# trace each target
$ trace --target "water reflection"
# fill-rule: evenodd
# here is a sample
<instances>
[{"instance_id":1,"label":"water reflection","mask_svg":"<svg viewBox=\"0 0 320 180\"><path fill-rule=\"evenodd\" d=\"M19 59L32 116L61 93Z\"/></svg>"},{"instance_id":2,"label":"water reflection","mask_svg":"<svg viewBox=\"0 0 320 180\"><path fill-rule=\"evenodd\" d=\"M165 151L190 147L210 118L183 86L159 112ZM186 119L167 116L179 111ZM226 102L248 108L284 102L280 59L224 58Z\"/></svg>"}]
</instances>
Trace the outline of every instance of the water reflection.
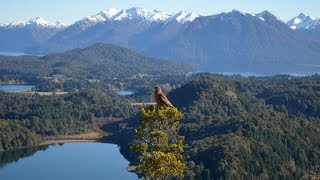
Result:
<instances>
[{"instance_id":1,"label":"water reflection","mask_svg":"<svg viewBox=\"0 0 320 180\"><path fill-rule=\"evenodd\" d=\"M133 91L123 90L117 90L113 92L117 93L116 94L124 96L129 96L134 94L134 92Z\"/></svg>"},{"instance_id":2,"label":"water reflection","mask_svg":"<svg viewBox=\"0 0 320 180\"><path fill-rule=\"evenodd\" d=\"M0 169L4 167L6 165L14 162L18 162L20 159L28 157L33 155L38 151L44 151L48 149L49 145L46 145L42 146L35 146L26 148L16 149L18 150L3 151L5 152L0 151Z\"/></svg>"},{"instance_id":3,"label":"water reflection","mask_svg":"<svg viewBox=\"0 0 320 180\"><path fill-rule=\"evenodd\" d=\"M93 143L67 143L62 146L56 145L33 147L11 151L1 152L1 158L0 179L12 180L33 179L49 180L66 179L86 180L89 179L99 180L114 179L119 179L134 180L138 179L137 174L127 171L129 163L121 154L117 145L105 143Z\"/></svg>"},{"instance_id":4,"label":"water reflection","mask_svg":"<svg viewBox=\"0 0 320 180\"><path fill-rule=\"evenodd\" d=\"M34 85L0 85L0 91L11 92L15 92L28 91L35 87Z\"/></svg>"}]
</instances>

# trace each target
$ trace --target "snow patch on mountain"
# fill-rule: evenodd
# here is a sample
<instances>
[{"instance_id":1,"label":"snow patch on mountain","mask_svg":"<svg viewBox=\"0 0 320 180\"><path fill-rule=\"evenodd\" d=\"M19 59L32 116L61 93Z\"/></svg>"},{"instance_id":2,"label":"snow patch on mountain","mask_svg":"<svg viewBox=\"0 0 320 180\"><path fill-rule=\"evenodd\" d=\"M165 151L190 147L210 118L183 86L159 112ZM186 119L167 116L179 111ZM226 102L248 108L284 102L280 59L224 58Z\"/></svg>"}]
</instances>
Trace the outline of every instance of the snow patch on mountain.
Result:
<instances>
[{"instance_id":1,"label":"snow patch on mountain","mask_svg":"<svg viewBox=\"0 0 320 180\"><path fill-rule=\"evenodd\" d=\"M169 18L168 19L166 22L167 23L174 21L178 22L182 24L189 22L191 22L195 19L199 17L200 17L200 15L193 13L189 13L184 11L180 11L180 12L174 15Z\"/></svg>"},{"instance_id":2,"label":"snow patch on mountain","mask_svg":"<svg viewBox=\"0 0 320 180\"><path fill-rule=\"evenodd\" d=\"M166 12L154 10L152 11L144 8L138 7L133 7L133 8L122 10L111 19L115 21L132 20L143 21L156 22L160 22L164 21L170 17L170 16L171 15Z\"/></svg>"},{"instance_id":3,"label":"snow patch on mountain","mask_svg":"<svg viewBox=\"0 0 320 180\"><path fill-rule=\"evenodd\" d=\"M240 11L236 9L234 9L230 12L228 12L228 14L241 15L245 16L249 13L245 13Z\"/></svg>"},{"instance_id":4,"label":"snow patch on mountain","mask_svg":"<svg viewBox=\"0 0 320 180\"><path fill-rule=\"evenodd\" d=\"M105 21L111 18L119 12L118 10L114 8L110 8L110 9L103 11L95 15L88 17L84 18L92 22L93 23L97 23Z\"/></svg>"},{"instance_id":5,"label":"snow patch on mountain","mask_svg":"<svg viewBox=\"0 0 320 180\"><path fill-rule=\"evenodd\" d=\"M99 13L98 14L87 17L84 18L76 22L72 25L71 26L79 28L83 30L84 30L101 22L103 22L109 20L115 15L119 12L116 8L109 8L109 9L102 11Z\"/></svg>"},{"instance_id":6,"label":"snow patch on mountain","mask_svg":"<svg viewBox=\"0 0 320 180\"><path fill-rule=\"evenodd\" d=\"M37 18L29 20L28 23L29 24L35 24L40 26L44 26L51 25L51 23L50 23L42 17L37 17Z\"/></svg>"},{"instance_id":7,"label":"snow patch on mountain","mask_svg":"<svg viewBox=\"0 0 320 180\"><path fill-rule=\"evenodd\" d=\"M71 25L79 29L84 30L99 23L107 21L127 21L142 22L144 21L162 23L177 22L183 24L189 22L191 22L202 15L181 11L176 14L170 14L166 12L162 11L154 10L149 10L144 8L138 7L132 7L134 8L124 9L120 11L115 8L111 8L100 12L98 14L86 17L78 21ZM19 28L26 26L31 27L53 28L62 29L67 27L67 25L60 22L51 23L41 17L37 17L26 22L22 21L14 21L8 24L4 24L0 23L0 27ZM292 29L311 29L320 26L320 19L316 19L302 13L285 23ZM235 9L231 11L219 14L221 20L229 17L230 15L235 16L252 16L258 18L262 21L267 21L271 20L275 18L280 21L283 22L281 19L267 11L262 12L257 14L249 13L245 13Z\"/></svg>"},{"instance_id":8,"label":"snow patch on mountain","mask_svg":"<svg viewBox=\"0 0 320 180\"><path fill-rule=\"evenodd\" d=\"M55 28L62 28L66 27L66 25L60 22L56 22L54 23L49 22L42 17L37 17L37 18L29 20L26 24L27 25L35 25L39 27Z\"/></svg>"},{"instance_id":9,"label":"snow patch on mountain","mask_svg":"<svg viewBox=\"0 0 320 180\"><path fill-rule=\"evenodd\" d=\"M306 29L312 29L320 26L320 18L316 19L315 19L312 24L311 24L307 26L306 25Z\"/></svg>"},{"instance_id":10,"label":"snow patch on mountain","mask_svg":"<svg viewBox=\"0 0 320 180\"><path fill-rule=\"evenodd\" d=\"M310 16L306 16L306 15L302 13L300 14L296 17L287 22L287 25L292 29L308 29L308 28L312 27L316 20L312 17Z\"/></svg>"},{"instance_id":11,"label":"snow patch on mountain","mask_svg":"<svg viewBox=\"0 0 320 180\"><path fill-rule=\"evenodd\" d=\"M29 26L32 26L46 28L58 28L56 29L65 28L66 26L66 25L60 22L53 23L49 22L42 17L38 17L33 19L32 19L26 22L18 20L19 21L14 21L7 25L6 26L6 27L11 28L17 28Z\"/></svg>"},{"instance_id":12,"label":"snow patch on mountain","mask_svg":"<svg viewBox=\"0 0 320 180\"><path fill-rule=\"evenodd\" d=\"M25 22L20 20L15 20L17 21L14 21L8 24L8 27L12 27L12 28L25 26L27 24Z\"/></svg>"},{"instance_id":13,"label":"snow patch on mountain","mask_svg":"<svg viewBox=\"0 0 320 180\"><path fill-rule=\"evenodd\" d=\"M256 14L257 17L262 20L265 21L271 18L274 18L279 21L283 23L285 23L282 19L277 16L273 14L268 11L264 10L266 11L264 11L260 13Z\"/></svg>"}]
</instances>

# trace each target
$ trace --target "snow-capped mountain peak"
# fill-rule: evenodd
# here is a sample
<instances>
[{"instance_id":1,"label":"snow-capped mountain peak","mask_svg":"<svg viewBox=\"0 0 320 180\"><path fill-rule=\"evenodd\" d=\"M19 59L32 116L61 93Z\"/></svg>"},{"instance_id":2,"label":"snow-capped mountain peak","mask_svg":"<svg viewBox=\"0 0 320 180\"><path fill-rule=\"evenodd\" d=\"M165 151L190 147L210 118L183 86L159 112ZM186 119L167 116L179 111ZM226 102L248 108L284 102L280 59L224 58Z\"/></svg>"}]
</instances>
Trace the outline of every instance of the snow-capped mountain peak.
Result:
<instances>
[{"instance_id":1,"label":"snow-capped mountain peak","mask_svg":"<svg viewBox=\"0 0 320 180\"><path fill-rule=\"evenodd\" d=\"M173 21L179 22L179 23L183 24L188 22L192 22L195 19L201 16L195 13L189 13L184 11L180 11L180 12L170 17L167 21L167 23Z\"/></svg>"},{"instance_id":2,"label":"snow-capped mountain peak","mask_svg":"<svg viewBox=\"0 0 320 180\"><path fill-rule=\"evenodd\" d=\"M97 23L105 21L111 18L119 12L118 10L114 8L112 8L102 11L99 13L95 15L88 17L84 18L87 20L91 21L93 23Z\"/></svg>"},{"instance_id":3,"label":"snow-capped mountain peak","mask_svg":"<svg viewBox=\"0 0 320 180\"><path fill-rule=\"evenodd\" d=\"M54 23L54 26L58 28L64 28L68 26L68 25L59 21L58 21Z\"/></svg>"},{"instance_id":4,"label":"snow-capped mountain peak","mask_svg":"<svg viewBox=\"0 0 320 180\"><path fill-rule=\"evenodd\" d=\"M74 23L74 26L76 26L83 30L95 25L98 23L106 21L110 19L114 16L119 12L118 10L114 8L112 8L102 11L99 13L98 14L87 17L84 18Z\"/></svg>"},{"instance_id":5,"label":"snow-capped mountain peak","mask_svg":"<svg viewBox=\"0 0 320 180\"><path fill-rule=\"evenodd\" d=\"M51 25L51 23L50 23L42 17L37 17L34 19L32 19L27 22L30 24L35 24L40 26L44 26Z\"/></svg>"},{"instance_id":6,"label":"snow-capped mountain peak","mask_svg":"<svg viewBox=\"0 0 320 180\"><path fill-rule=\"evenodd\" d=\"M106 10L99 13L98 15L99 15L105 18L106 19L108 19L112 17L120 11L115 8L110 8Z\"/></svg>"},{"instance_id":7,"label":"snow-capped mountain peak","mask_svg":"<svg viewBox=\"0 0 320 180\"><path fill-rule=\"evenodd\" d=\"M164 21L170 17L170 15L166 12L154 10L152 11L144 8L138 7L134 7L129 9L123 10L121 11L112 18L112 20L116 21L131 20L137 20L155 22L159 22Z\"/></svg>"},{"instance_id":8,"label":"snow-capped mountain peak","mask_svg":"<svg viewBox=\"0 0 320 180\"><path fill-rule=\"evenodd\" d=\"M266 10L262 12L255 15L261 20L264 21L266 20L275 18L277 20L283 23L284 21L278 17Z\"/></svg>"},{"instance_id":9,"label":"snow-capped mountain peak","mask_svg":"<svg viewBox=\"0 0 320 180\"><path fill-rule=\"evenodd\" d=\"M315 19L313 17L305 15L306 14L301 13L296 17L287 22L287 25L292 29L306 29L310 27L315 21Z\"/></svg>"},{"instance_id":10,"label":"snow-capped mountain peak","mask_svg":"<svg viewBox=\"0 0 320 180\"><path fill-rule=\"evenodd\" d=\"M7 25L5 26L10 28L25 27L25 26L30 27L28 26L36 27L57 28L65 28L66 26L66 25L60 22L53 23L49 22L43 18L42 17L39 17L32 19L26 22L18 20L19 21L14 21Z\"/></svg>"},{"instance_id":11,"label":"snow-capped mountain peak","mask_svg":"<svg viewBox=\"0 0 320 180\"><path fill-rule=\"evenodd\" d=\"M27 24L25 22L20 20L15 20L17 21L14 21L8 24L8 27L13 27L11 28L24 26Z\"/></svg>"},{"instance_id":12,"label":"snow-capped mountain peak","mask_svg":"<svg viewBox=\"0 0 320 180\"><path fill-rule=\"evenodd\" d=\"M66 26L66 25L58 21L58 22L53 23L49 22L45 19L42 17L37 17L33 19L32 19L25 23L27 25L31 25L40 27L55 28L65 28Z\"/></svg>"},{"instance_id":13,"label":"snow-capped mountain peak","mask_svg":"<svg viewBox=\"0 0 320 180\"><path fill-rule=\"evenodd\" d=\"M308 20L309 19L314 20L316 19L310 16L308 16L302 13L301 13L296 17L302 20Z\"/></svg>"}]
</instances>

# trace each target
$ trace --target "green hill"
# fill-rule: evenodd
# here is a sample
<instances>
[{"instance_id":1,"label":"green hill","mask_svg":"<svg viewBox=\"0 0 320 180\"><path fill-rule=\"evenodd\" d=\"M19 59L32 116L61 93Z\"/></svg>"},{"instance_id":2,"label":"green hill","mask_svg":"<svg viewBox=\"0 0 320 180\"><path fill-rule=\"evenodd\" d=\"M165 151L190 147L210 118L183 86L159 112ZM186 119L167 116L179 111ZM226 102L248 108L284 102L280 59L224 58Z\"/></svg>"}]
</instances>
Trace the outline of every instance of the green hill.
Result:
<instances>
[{"instance_id":1,"label":"green hill","mask_svg":"<svg viewBox=\"0 0 320 180\"><path fill-rule=\"evenodd\" d=\"M53 54L41 57L27 56L12 57L6 56L0 56L0 81L12 80L35 81L47 77L51 77L55 75L63 75L67 78L88 79L96 79L102 81L108 81L121 78L128 79L138 76L157 77L168 75L178 75L185 74L191 71L191 67L181 63L150 58L140 55L128 49L109 44L98 43L83 49L76 49L61 53Z\"/></svg>"},{"instance_id":2,"label":"green hill","mask_svg":"<svg viewBox=\"0 0 320 180\"><path fill-rule=\"evenodd\" d=\"M133 114L133 110L128 101L122 97L121 97L112 93L113 92L105 93L93 89L74 92L61 96L51 96L29 95L13 93L6 93L0 92L0 151L14 149L38 144L43 141L49 138L54 139L62 135L69 135L85 133L94 131L98 131L99 125L96 126L100 119L104 121L120 120L124 118L129 117Z\"/></svg>"},{"instance_id":3,"label":"green hill","mask_svg":"<svg viewBox=\"0 0 320 180\"><path fill-rule=\"evenodd\" d=\"M268 78L252 78L205 76L191 82L171 92L169 97L177 107L185 110L185 118L179 132L186 137L185 157L189 166L188 176L194 176L197 171L198 177L205 178L210 177L216 179L299 179L320 170L320 142L318 136L320 132L320 119L315 108L319 108L318 103L320 99L318 86L319 76L300 78L295 78L287 76L283 76Z\"/></svg>"}]
</instances>

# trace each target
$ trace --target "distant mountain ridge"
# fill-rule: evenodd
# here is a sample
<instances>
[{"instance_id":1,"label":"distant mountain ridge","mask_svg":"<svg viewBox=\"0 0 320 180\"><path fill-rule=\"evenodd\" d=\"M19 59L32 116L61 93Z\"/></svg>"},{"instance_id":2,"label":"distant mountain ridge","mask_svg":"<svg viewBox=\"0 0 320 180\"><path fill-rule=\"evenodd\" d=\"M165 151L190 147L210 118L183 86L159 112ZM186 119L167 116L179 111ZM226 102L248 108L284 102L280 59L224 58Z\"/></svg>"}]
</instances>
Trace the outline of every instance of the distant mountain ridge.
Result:
<instances>
[{"instance_id":1,"label":"distant mountain ridge","mask_svg":"<svg viewBox=\"0 0 320 180\"><path fill-rule=\"evenodd\" d=\"M36 26L40 27L57 28L63 28L67 27L67 25L58 21L58 22L53 23L48 21L42 17L37 17L35 18L25 22L20 20L14 21L8 24L2 24L3 27L12 28L27 26Z\"/></svg>"},{"instance_id":2,"label":"distant mountain ridge","mask_svg":"<svg viewBox=\"0 0 320 180\"><path fill-rule=\"evenodd\" d=\"M296 17L287 22L288 26L293 29L312 29L318 27L316 26L320 26L320 18L317 18L317 19L310 16L308 16L302 13L301 13Z\"/></svg>"},{"instance_id":3,"label":"distant mountain ridge","mask_svg":"<svg viewBox=\"0 0 320 180\"><path fill-rule=\"evenodd\" d=\"M24 51L29 48L44 42L50 39L54 35L61 31L68 26L60 22L52 23L48 21L41 17L37 17L26 22L20 21L15 21L9 24L4 24L0 25L0 51Z\"/></svg>"},{"instance_id":4,"label":"distant mountain ridge","mask_svg":"<svg viewBox=\"0 0 320 180\"><path fill-rule=\"evenodd\" d=\"M310 16L301 13L296 17L287 22L287 24L290 28L301 32L312 39L316 40L320 42L320 18L314 18Z\"/></svg>"},{"instance_id":5,"label":"distant mountain ridge","mask_svg":"<svg viewBox=\"0 0 320 180\"><path fill-rule=\"evenodd\" d=\"M297 72L317 72L320 70L314 65L319 64L318 59L320 55L319 51L320 43L314 41L302 34L291 29L275 16L267 11L261 14L255 15L244 13L236 11L211 16L201 17L196 19L171 39L167 41L149 44L145 41L139 47L135 47L137 50L142 49L144 53L151 56L160 57L165 56L170 59L177 59L191 64L199 70L208 71L221 72L225 71L230 72L251 72L267 74L271 74Z\"/></svg>"},{"instance_id":6,"label":"distant mountain ridge","mask_svg":"<svg viewBox=\"0 0 320 180\"><path fill-rule=\"evenodd\" d=\"M18 38L28 42L18 49L34 54L46 54L54 52L60 52L76 48L84 48L99 42L115 44L149 56L164 59L172 59L191 64L200 71L210 71L221 72L226 71L245 72L270 73L311 72L319 72L320 46L320 31L317 27L317 19L301 14L286 23L276 16L267 11L256 14L246 13L235 10L209 16L202 16L194 13L180 12L172 15L163 11L153 10L137 7L133 7L125 10L109 9L92 16L84 18L67 27L61 28L46 34L45 39L41 36L36 38L32 34L30 39ZM1 37L3 31L9 29L3 25L0 29L0 39L7 38L5 45L0 46L0 50L13 50L18 41L10 40L14 33L19 34L16 30L10 29L8 33ZM26 37L28 35L20 35Z\"/></svg>"}]
</instances>

